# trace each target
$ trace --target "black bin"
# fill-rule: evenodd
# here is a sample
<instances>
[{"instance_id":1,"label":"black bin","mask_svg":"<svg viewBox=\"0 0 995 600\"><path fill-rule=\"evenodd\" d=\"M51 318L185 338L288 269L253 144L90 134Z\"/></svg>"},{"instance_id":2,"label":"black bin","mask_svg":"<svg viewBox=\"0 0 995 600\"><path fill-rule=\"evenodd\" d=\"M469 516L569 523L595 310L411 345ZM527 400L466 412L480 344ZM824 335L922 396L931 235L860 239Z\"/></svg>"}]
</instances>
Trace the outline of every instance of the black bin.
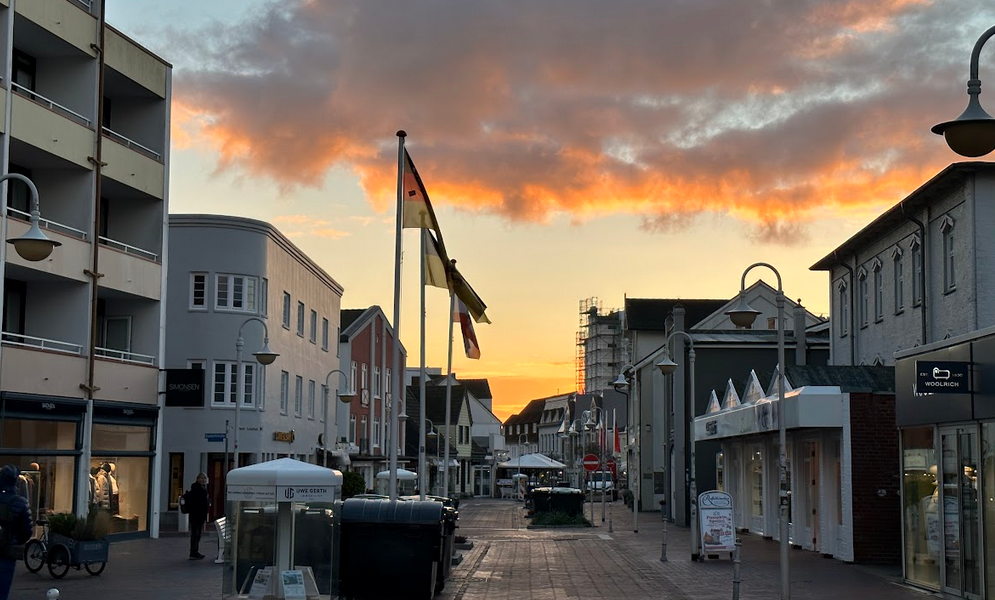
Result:
<instances>
[{"instance_id":1,"label":"black bin","mask_svg":"<svg viewBox=\"0 0 995 600\"><path fill-rule=\"evenodd\" d=\"M451 561L451 554L444 557L445 525L442 503L431 501L396 501L352 498L346 500L342 507L340 555L340 595L349 598L393 598L432 599L438 590L437 581L443 559Z\"/></svg>"},{"instance_id":2,"label":"black bin","mask_svg":"<svg viewBox=\"0 0 995 600\"><path fill-rule=\"evenodd\" d=\"M552 489L551 487L538 487L532 490L532 509L535 514L547 513L552 511L551 503Z\"/></svg>"},{"instance_id":3,"label":"black bin","mask_svg":"<svg viewBox=\"0 0 995 600\"><path fill-rule=\"evenodd\" d=\"M549 497L549 511L555 511L562 512L570 516L575 516L582 515L585 496L583 491L577 488L561 487L550 488Z\"/></svg>"},{"instance_id":4,"label":"black bin","mask_svg":"<svg viewBox=\"0 0 995 600\"><path fill-rule=\"evenodd\" d=\"M438 565L435 591L441 592L449 575L455 550L455 531L457 527L458 512L453 506L443 506L443 532L442 555L441 559Z\"/></svg>"}]
</instances>

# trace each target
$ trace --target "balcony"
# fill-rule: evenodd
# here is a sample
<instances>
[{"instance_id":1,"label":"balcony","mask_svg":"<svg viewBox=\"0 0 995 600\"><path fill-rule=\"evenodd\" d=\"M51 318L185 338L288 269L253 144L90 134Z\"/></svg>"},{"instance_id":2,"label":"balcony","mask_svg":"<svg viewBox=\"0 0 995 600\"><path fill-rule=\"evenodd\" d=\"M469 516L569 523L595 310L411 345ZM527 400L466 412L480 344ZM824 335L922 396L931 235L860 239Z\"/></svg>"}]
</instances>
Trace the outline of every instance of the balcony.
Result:
<instances>
[{"instance_id":1,"label":"balcony","mask_svg":"<svg viewBox=\"0 0 995 600\"><path fill-rule=\"evenodd\" d=\"M15 93L12 98L11 135L15 138L69 162L87 169L93 169L86 157L92 155L94 138L89 119L69 109L27 89L12 83Z\"/></svg>"},{"instance_id":2,"label":"balcony","mask_svg":"<svg viewBox=\"0 0 995 600\"><path fill-rule=\"evenodd\" d=\"M123 136L112 137L105 130L104 137L115 143L108 143L103 145L103 158L107 165L101 170L105 176L160 200L164 199L165 175L165 169L160 157L154 159L155 152L126 138L122 141Z\"/></svg>"},{"instance_id":3,"label":"balcony","mask_svg":"<svg viewBox=\"0 0 995 600\"><path fill-rule=\"evenodd\" d=\"M101 245L111 251L100 252L100 271L105 276L100 279L100 287L117 290L148 299L159 300L161 296L162 268L158 254L101 236L99 240Z\"/></svg>"},{"instance_id":4,"label":"balcony","mask_svg":"<svg viewBox=\"0 0 995 600\"><path fill-rule=\"evenodd\" d=\"M28 2L16 2L16 13L91 56L96 55L89 45L97 43L97 30L92 12L92 0L32 0Z\"/></svg>"},{"instance_id":5,"label":"balcony","mask_svg":"<svg viewBox=\"0 0 995 600\"><path fill-rule=\"evenodd\" d=\"M69 397L81 397L80 383L86 381L86 360L80 345L58 340L30 336L8 332L2 334L3 346L1 367L4 390L33 394Z\"/></svg>"},{"instance_id":6,"label":"balcony","mask_svg":"<svg viewBox=\"0 0 995 600\"><path fill-rule=\"evenodd\" d=\"M7 263L35 271L40 271L78 282L89 282L84 271L90 268L90 246L85 232L59 223L42 219L40 225L51 238L60 241L63 245L45 260L37 262L26 261L14 252L7 251ZM8 208L10 215L8 219L8 238L22 236L29 229L29 224L24 219L24 213Z\"/></svg>"},{"instance_id":7,"label":"balcony","mask_svg":"<svg viewBox=\"0 0 995 600\"><path fill-rule=\"evenodd\" d=\"M114 131L107 127L103 127L102 130L105 136L126 147L132 149L153 159L158 162L162 162L162 155L159 153L121 134Z\"/></svg>"},{"instance_id":8,"label":"balcony","mask_svg":"<svg viewBox=\"0 0 995 600\"><path fill-rule=\"evenodd\" d=\"M135 353L117 351L104 348L97 348L94 369L95 386L101 388L94 393L94 398L100 400L113 400L152 404L157 403L158 391L158 371L154 357L144 357ZM119 358L104 358L103 355L108 353L125 355L133 359L151 359L151 364L141 364L133 360L123 360Z\"/></svg>"}]
</instances>

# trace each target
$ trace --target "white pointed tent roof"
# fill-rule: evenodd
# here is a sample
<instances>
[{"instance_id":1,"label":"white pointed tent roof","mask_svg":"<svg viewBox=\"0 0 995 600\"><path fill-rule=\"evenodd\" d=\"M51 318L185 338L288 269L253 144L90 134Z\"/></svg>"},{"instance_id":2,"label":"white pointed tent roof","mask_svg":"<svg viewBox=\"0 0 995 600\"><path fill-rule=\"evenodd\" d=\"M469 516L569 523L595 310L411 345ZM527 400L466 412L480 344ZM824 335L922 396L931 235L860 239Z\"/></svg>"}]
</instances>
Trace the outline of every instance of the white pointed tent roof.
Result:
<instances>
[{"instance_id":1,"label":"white pointed tent roof","mask_svg":"<svg viewBox=\"0 0 995 600\"><path fill-rule=\"evenodd\" d=\"M715 390L711 390L708 406L706 410L706 414L711 414L716 413L721 411L721 407L718 400Z\"/></svg>"},{"instance_id":2,"label":"white pointed tent roof","mask_svg":"<svg viewBox=\"0 0 995 600\"><path fill-rule=\"evenodd\" d=\"M731 378L728 381L723 399L722 406L723 409L730 409L738 407L740 404L740 399Z\"/></svg>"},{"instance_id":3,"label":"white pointed tent roof","mask_svg":"<svg viewBox=\"0 0 995 600\"><path fill-rule=\"evenodd\" d=\"M408 470L397 468L397 478L399 481L404 480L408 481L417 479L417 474ZM388 480L390 476L390 470L378 472L375 479Z\"/></svg>"},{"instance_id":4,"label":"white pointed tent roof","mask_svg":"<svg viewBox=\"0 0 995 600\"><path fill-rule=\"evenodd\" d=\"M764 391L760 384L757 376L754 370L751 370L749 377L749 381L742 397L742 404L754 404L764 398Z\"/></svg>"},{"instance_id":5,"label":"white pointed tent roof","mask_svg":"<svg viewBox=\"0 0 995 600\"><path fill-rule=\"evenodd\" d=\"M234 469L227 474L227 485L262 486L309 486L313 487L328 486L341 486L343 481L343 475L338 471L288 458L283 458Z\"/></svg>"},{"instance_id":6,"label":"white pointed tent roof","mask_svg":"<svg viewBox=\"0 0 995 600\"><path fill-rule=\"evenodd\" d=\"M772 375L770 383L767 392L767 397L773 397L775 398L779 396L779 384L781 380L785 384L784 391L786 393L794 389L786 377L787 376L777 377L780 373L780 365L777 365Z\"/></svg>"},{"instance_id":7,"label":"white pointed tent roof","mask_svg":"<svg viewBox=\"0 0 995 600\"><path fill-rule=\"evenodd\" d=\"M519 458L515 458L498 464L498 468L527 469L561 469L565 468L565 464L554 460L540 453L531 453L523 455Z\"/></svg>"}]
</instances>

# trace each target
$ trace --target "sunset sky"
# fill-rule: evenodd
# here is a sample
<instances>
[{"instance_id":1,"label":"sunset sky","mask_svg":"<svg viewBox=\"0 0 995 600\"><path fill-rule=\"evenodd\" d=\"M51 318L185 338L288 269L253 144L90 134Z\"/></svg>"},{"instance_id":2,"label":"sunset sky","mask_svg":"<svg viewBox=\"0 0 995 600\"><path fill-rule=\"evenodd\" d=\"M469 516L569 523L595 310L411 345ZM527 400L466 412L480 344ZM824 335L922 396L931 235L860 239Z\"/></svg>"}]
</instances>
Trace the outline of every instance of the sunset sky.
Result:
<instances>
[{"instance_id":1,"label":"sunset sky","mask_svg":"<svg viewBox=\"0 0 995 600\"><path fill-rule=\"evenodd\" d=\"M272 222L345 287L344 308L380 304L389 316L393 310L394 213L398 128L408 131L407 146L431 197L451 256L488 305L492 325L477 325L482 359L463 359L460 339L453 366L458 376L489 378L498 416L504 418L530 399L573 390L578 302L593 295L607 308L621 308L625 297L729 298L736 294L744 267L767 260L780 270L786 293L817 314L828 313L828 281L807 268L957 157L928 128L964 110L970 52L979 35L995 22L995 4L988 0L613 0L198 0L107 0L109 22L174 65L170 211L242 215ZM412 366L418 363L417 233L406 230L401 332ZM428 289L428 365L445 367L448 297L444 290ZM995 48L989 46L980 59L983 90L995 90ZM981 101L995 111L995 94L982 92Z\"/></svg>"}]
</instances>

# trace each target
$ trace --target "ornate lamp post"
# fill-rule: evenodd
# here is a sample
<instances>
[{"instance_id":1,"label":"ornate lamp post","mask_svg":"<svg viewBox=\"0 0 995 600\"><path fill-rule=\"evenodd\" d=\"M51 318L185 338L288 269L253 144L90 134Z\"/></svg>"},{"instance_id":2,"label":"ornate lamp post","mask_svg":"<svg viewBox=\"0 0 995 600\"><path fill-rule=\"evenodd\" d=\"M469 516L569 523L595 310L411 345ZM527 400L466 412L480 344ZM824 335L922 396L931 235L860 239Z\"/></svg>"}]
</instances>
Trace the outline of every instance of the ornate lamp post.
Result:
<instances>
[{"instance_id":1,"label":"ornate lamp post","mask_svg":"<svg viewBox=\"0 0 995 600\"><path fill-rule=\"evenodd\" d=\"M336 369L330 371L325 378L324 416L324 430L321 442L323 449L323 457L322 466L327 467L327 455L329 427L328 426L329 417L328 408L328 399L330 388L330 377L337 372L345 378L349 378L343 371ZM344 403L349 404L356 394L347 389L344 393L336 389L337 397ZM338 423L337 414L338 410L336 407L335 414L335 424L336 436L338 433Z\"/></svg>"},{"instance_id":2,"label":"ornate lamp post","mask_svg":"<svg viewBox=\"0 0 995 600\"><path fill-rule=\"evenodd\" d=\"M244 391L244 384L242 376L242 353L244 346L244 341L242 335L243 328L249 323L254 321L259 323L263 326L264 334L263 347L253 355L258 363L265 366L272 364L279 355L268 348L268 329L265 321L257 317L249 317L239 326L236 342L236 370L235 377L237 388L235 397L234 452L234 467L238 468L239 456L240 414Z\"/></svg>"},{"instance_id":3,"label":"ornate lamp post","mask_svg":"<svg viewBox=\"0 0 995 600\"><path fill-rule=\"evenodd\" d=\"M995 119L982 108L979 99L981 84L979 76L979 58L982 47L995 33L995 26L982 34L972 51L970 65L970 77L966 86L969 99L967 108L957 119L935 125L930 131L939 135L943 135L951 150L965 157L980 157L995 149Z\"/></svg>"}]
</instances>

